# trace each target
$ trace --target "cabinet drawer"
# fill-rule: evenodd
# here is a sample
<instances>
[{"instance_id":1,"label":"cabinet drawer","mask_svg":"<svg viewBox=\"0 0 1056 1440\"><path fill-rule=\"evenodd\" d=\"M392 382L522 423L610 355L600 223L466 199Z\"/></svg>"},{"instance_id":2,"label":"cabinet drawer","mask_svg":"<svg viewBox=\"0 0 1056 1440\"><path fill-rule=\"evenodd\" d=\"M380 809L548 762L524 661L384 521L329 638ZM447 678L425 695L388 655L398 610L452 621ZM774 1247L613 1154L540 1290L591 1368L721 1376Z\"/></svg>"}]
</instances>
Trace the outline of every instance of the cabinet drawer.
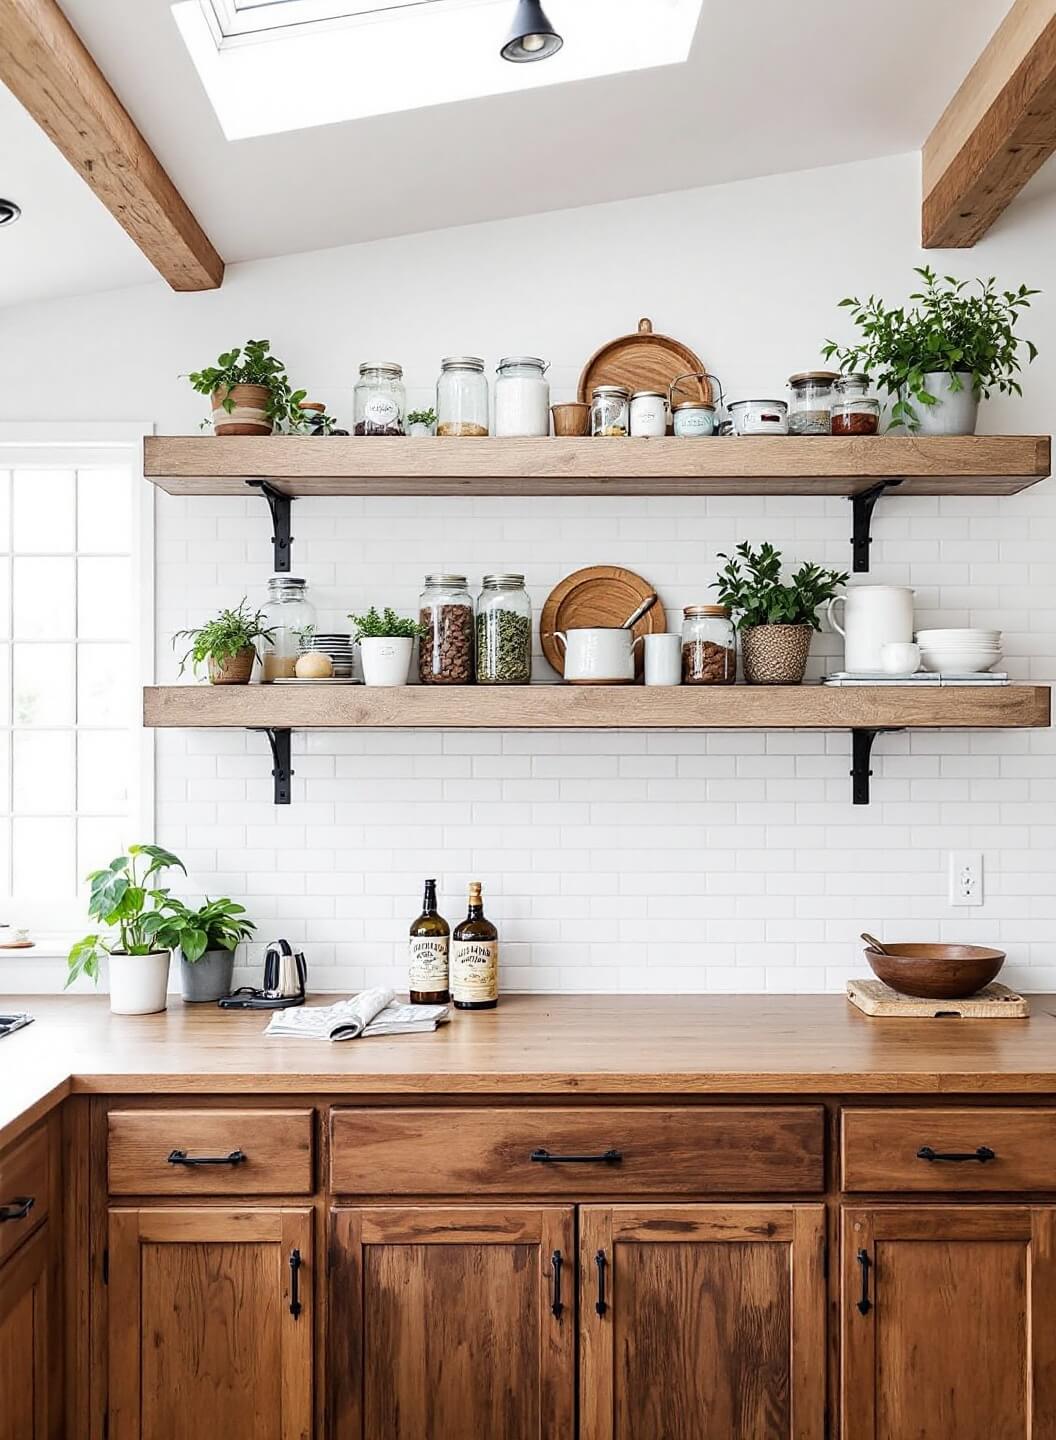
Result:
<instances>
[{"instance_id":1,"label":"cabinet drawer","mask_svg":"<svg viewBox=\"0 0 1056 1440\"><path fill-rule=\"evenodd\" d=\"M41 1128L26 1136L0 1157L0 1264L47 1217L49 1203L49 1143L47 1129Z\"/></svg>"},{"instance_id":2,"label":"cabinet drawer","mask_svg":"<svg viewBox=\"0 0 1056 1440\"><path fill-rule=\"evenodd\" d=\"M996 1192L1056 1190L1056 1111L1039 1109L945 1108L932 1110L886 1109L845 1109L842 1118L842 1188L846 1191L973 1191Z\"/></svg>"},{"instance_id":3,"label":"cabinet drawer","mask_svg":"<svg viewBox=\"0 0 1056 1440\"><path fill-rule=\"evenodd\" d=\"M822 1107L806 1106L777 1109L735 1107L334 1110L331 1119L332 1188L342 1194L476 1196L498 1194L581 1197L628 1194L699 1195L742 1192L814 1192L824 1188Z\"/></svg>"},{"instance_id":4,"label":"cabinet drawer","mask_svg":"<svg viewBox=\"0 0 1056 1440\"><path fill-rule=\"evenodd\" d=\"M312 1110L194 1109L110 1111L108 1119L108 1168L110 1193L146 1195L309 1194L313 1188L312 1143Z\"/></svg>"}]
</instances>

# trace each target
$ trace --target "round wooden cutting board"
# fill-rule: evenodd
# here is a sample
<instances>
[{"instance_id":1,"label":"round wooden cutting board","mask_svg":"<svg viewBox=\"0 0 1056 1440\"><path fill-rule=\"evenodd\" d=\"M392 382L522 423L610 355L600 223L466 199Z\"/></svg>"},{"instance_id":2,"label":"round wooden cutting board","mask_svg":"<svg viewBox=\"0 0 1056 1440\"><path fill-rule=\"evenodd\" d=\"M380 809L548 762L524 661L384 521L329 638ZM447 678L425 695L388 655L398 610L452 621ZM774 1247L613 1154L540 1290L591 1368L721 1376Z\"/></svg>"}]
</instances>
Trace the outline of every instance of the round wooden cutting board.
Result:
<instances>
[{"instance_id":1,"label":"round wooden cutting board","mask_svg":"<svg viewBox=\"0 0 1056 1440\"><path fill-rule=\"evenodd\" d=\"M655 390L665 394L678 376L705 371L705 367L696 353L680 341L653 332L651 319L641 318L637 332L619 337L602 347L591 357L580 376L578 391L579 401L590 403L594 386L605 384L625 385L632 393L638 390ZM712 400L711 385L706 378L684 380L675 398L695 398L710 404Z\"/></svg>"},{"instance_id":2,"label":"round wooden cutting board","mask_svg":"<svg viewBox=\"0 0 1056 1440\"><path fill-rule=\"evenodd\" d=\"M655 593L655 587L638 574L622 567L599 565L584 568L566 577L552 590L543 607L540 622L541 645L546 659L559 674L564 675L564 655L553 633L575 628L620 626L642 602ZM635 636L663 632L667 627L666 615L660 599L634 627ZM636 670L640 676L643 666L642 646L636 652Z\"/></svg>"}]
</instances>

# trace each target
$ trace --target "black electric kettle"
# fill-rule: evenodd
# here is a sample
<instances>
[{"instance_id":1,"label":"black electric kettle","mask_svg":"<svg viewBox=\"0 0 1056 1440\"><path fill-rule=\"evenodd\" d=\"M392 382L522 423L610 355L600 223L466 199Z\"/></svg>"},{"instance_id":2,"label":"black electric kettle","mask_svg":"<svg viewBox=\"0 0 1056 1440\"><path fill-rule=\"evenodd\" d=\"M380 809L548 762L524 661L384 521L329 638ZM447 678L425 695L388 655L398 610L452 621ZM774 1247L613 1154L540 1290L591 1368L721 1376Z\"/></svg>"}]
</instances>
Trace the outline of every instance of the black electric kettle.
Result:
<instances>
[{"instance_id":1,"label":"black electric kettle","mask_svg":"<svg viewBox=\"0 0 1056 1440\"><path fill-rule=\"evenodd\" d=\"M306 996L307 965L303 953L295 950L285 938L270 942L265 951L263 982L262 988L242 987L229 996L221 999L217 1004L222 1008L280 1009L303 1005Z\"/></svg>"}]
</instances>

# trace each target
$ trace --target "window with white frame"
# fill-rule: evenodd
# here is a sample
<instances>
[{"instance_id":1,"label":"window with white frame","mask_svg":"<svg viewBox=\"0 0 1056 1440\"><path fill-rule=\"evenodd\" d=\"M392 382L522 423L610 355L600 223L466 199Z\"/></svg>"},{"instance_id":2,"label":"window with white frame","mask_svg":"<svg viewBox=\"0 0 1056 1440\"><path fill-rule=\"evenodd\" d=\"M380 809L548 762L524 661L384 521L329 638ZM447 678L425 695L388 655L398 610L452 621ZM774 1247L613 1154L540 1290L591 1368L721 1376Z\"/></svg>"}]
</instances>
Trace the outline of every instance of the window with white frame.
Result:
<instances>
[{"instance_id":1,"label":"window with white frame","mask_svg":"<svg viewBox=\"0 0 1056 1440\"><path fill-rule=\"evenodd\" d=\"M152 497L142 479L139 438L123 443L73 441L58 444L6 441L0 428L0 922L59 932L84 925L83 880L88 871L106 864L130 842L151 839L153 751L141 724L142 685L153 676Z\"/></svg>"}]
</instances>

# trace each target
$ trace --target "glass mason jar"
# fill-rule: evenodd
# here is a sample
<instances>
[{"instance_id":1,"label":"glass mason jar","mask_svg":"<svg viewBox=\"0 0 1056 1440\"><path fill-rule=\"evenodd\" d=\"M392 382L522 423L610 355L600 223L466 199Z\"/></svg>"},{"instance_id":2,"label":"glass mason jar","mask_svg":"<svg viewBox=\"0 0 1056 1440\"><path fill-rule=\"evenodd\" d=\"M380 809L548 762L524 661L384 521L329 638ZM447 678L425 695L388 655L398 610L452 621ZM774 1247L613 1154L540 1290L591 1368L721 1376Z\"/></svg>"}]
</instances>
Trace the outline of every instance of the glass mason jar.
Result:
<instances>
[{"instance_id":1,"label":"glass mason jar","mask_svg":"<svg viewBox=\"0 0 1056 1440\"><path fill-rule=\"evenodd\" d=\"M630 421L629 416L630 392L626 387L615 385L602 385L594 388L592 392L591 417L591 432L594 437L623 438L629 434Z\"/></svg>"},{"instance_id":2,"label":"glass mason jar","mask_svg":"<svg viewBox=\"0 0 1056 1440\"><path fill-rule=\"evenodd\" d=\"M550 397L549 383L546 379L547 363L535 357L515 356L502 359L498 367L495 385L495 413L494 434L499 437L545 437L549 435L550 419L549 407Z\"/></svg>"},{"instance_id":3,"label":"glass mason jar","mask_svg":"<svg viewBox=\"0 0 1056 1440\"><path fill-rule=\"evenodd\" d=\"M832 410L831 430L833 435L873 435L878 433L881 409L880 401L869 393L871 385L870 377L862 373L850 373L838 378L834 385L834 400Z\"/></svg>"},{"instance_id":4,"label":"glass mason jar","mask_svg":"<svg viewBox=\"0 0 1056 1440\"><path fill-rule=\"evenodd\" d=\"M420 596L420 621L426 627L419 644L419 679L422 684L447 685L472 684L474 677L474 608L465 575L434 574L426 576L424 588Z\"/></svg>"},{"instance_id":5,"label":"glass mason jar","mask_svg":"<svg viewBox=\"0 0 1056 1440\"><path fill-rule=\"evenodd\" d=\"M697 605L685 607L682 629L682 676L685 685L735 684L737 664L736 633L728 608L720 605Z\"/></svg>"},{"instance_id":6,"label":"glass mason jar","mask_svg":"<svg viewBox=\"0 0 1056 1440\"><path fill-rule=\"evenodd\" d=\"M486 437L489 433L489 395L483 360L477 357L446 357L441 363L441 373L437 383L437 435L441 437Z\"/></svg>"},{"instance_id":7,"label":"glass mason jar","mask_svg":"<svg viewBox=\"0 0 1056 1440\"><path fill-rule=\"evenodd\" d=\"M826 435L830 433L830 417L833 395L833 382L838 379L837 372L817 371L792 375L788 383L791 394L788 428L791 435Z\"/></svg>"},{"instance_id":8,"label":"glass mason jar","mask_svg":"<svg viewBox=\"0 0 1056 1440\"><path fill-rule=\"evenodd\" d=\"M367 362L359 366L359 379L354 388L354 434L358 436L403 436L406 401L402 367L394 362Z\"/></svg>"},{"instance_id":9,"label":"glass mason jar","mask_svg":"<svg viewBox=\"0 0 1056 1440\"><path fill-rule=\"evenodd\" d=\"M261 655L264 683L280 678L292 678L295 674L296 661L302 649L301 641L307 632L314 631L316 619L315 609L307 597L307 580L285 575L275 575L268 580L268 598L264 608L267 625L275 631L272 640L261 641Z\"/></svg>"},{"instance_id":10,"label":"glass mason jar","mask_svg":"<svg viewBox=\"0 0 1056 1440\"><path fill-rule=\"evenodd\" d=\"M477 603L476 632L476 683L522 685L530 683L532 652L532 613L530 599L525 589L523 574L496 574L483 576L482 590Z\"/></svg>"}]
</instances>

